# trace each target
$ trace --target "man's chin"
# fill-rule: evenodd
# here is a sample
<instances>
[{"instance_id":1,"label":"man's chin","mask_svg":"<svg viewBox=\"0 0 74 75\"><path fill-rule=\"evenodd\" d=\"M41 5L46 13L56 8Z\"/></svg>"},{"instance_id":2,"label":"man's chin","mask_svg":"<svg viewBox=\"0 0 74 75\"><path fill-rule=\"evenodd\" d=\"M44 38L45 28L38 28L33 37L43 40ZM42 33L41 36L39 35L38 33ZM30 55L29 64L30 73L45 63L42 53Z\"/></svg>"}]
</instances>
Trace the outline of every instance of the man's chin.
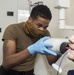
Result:
<instances>
[{"instance_id":1,"label":"man's chin","mask_svg":"<svg viewBox=\"0 0 74 75\"><path fill-rule=\"evenodd\" d=\"M68 57L70 60L74 60L74 51L72 50L70 54L69 53Z\"/></svg>"}]
</instances>

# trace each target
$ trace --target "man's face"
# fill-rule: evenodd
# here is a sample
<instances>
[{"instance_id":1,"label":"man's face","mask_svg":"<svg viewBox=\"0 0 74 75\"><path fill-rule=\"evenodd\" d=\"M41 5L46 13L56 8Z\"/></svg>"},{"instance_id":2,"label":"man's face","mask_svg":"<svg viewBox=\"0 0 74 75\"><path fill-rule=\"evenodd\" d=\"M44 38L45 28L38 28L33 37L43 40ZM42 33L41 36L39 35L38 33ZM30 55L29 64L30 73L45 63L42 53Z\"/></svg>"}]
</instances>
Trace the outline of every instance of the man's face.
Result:
<instances>
[{"instance_id":1,"label":"man's face","mask_svg":"<svg viewBox=\"0 0 74 75\"><path fill-rule=\"evenodd\" d=\"M30 17L28 20L28 21L30 24L31 25L38 29L42 30L46 30L50 21L50 20L42 18L43 17L39 17L36 19L35 20Z\"/></svg>"}]
</instances>

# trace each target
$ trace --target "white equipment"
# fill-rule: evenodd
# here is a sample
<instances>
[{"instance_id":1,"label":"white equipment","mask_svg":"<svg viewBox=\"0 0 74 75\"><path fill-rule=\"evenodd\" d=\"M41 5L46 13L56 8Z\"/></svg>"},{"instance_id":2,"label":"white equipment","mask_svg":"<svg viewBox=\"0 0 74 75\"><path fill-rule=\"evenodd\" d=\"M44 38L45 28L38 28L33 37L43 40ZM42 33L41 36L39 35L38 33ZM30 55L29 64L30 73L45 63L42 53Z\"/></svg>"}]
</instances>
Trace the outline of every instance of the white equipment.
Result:
<instances>
[{"instance_id":1,"label":"white equipment","mask_svg":"<svg viewBox=\"0 0 74 75\"><path fill-rule=\"evenodd\" d=\"M69 43L68 39L58 38L51 38L43 42L45 43L52 44L54 46L49 50L52 50L58 54L63 54L66 50L67 52L67 47L69 47L68 43Z\"/></svg>"},{"instance_id":2,"label":"white equipment","mask_svg":"<svg viewBox=\"0 0 74 75\"><path fill-rule=\"evenodd\" d=\"M54 46L50 49L50 48L47 49L51 50L53 50L55 52L59 55L61 54L61 56L56 62L52 64L52 67L58 71L60 74L62 71L62 70L64 67L66 63L68 58L68 54L70 53L69 44L69 43L68 39L58 38L51 38L43 42L45 43L52 44Z\"/></svg>"},{"instance_id":3,"label":"white equipment","mask_svg":"<svg viewBox=\"0 0 74 75\"><path fill-rule=\"evenodd\" d=\"M65 20L65 10L69 8L70 6L70 0L55 0L57 1L54 0L54 8L59 10L59 14L58 12L59 16L59 28L62 29L69 29L73 30L74 28L74 26L72 25L66 25Z\"/></svg>"}]
</instances>

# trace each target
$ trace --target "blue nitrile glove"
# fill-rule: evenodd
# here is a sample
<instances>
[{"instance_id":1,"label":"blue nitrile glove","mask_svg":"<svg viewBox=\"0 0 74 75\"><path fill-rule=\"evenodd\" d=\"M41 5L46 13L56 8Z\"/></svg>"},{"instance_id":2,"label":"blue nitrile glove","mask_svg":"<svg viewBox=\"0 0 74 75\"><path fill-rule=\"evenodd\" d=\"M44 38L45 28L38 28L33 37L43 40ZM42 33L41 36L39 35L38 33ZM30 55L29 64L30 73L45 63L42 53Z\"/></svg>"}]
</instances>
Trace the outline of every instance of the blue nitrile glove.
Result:
<instances>
[{"instance_id":1,"label":"blue nitrile glove","mask_svg":"<svg viewBox=\"0 0 74 75\"><path fill-rule=\"evenodd\" d=\"M57 56L57 54L51 50L49 50L48 47L51 49L53 46L50 44L45 44L44 41L48 39L50 39L50 37L44 37L40 39L35 43L31 45L27 48L31 55L33 55L37 53L44 54L42 55L50 54L56 56Z\"/></svg>"}]
</instances>

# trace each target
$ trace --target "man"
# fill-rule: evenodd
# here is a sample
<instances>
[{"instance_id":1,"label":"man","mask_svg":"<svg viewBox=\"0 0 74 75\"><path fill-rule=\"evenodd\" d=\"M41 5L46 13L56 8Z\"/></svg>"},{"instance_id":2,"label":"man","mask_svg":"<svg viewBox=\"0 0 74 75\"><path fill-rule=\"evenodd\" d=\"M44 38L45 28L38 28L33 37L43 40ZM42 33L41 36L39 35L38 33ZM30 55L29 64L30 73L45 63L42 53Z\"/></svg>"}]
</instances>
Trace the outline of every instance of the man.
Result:
<instances>
[{"instance_id":1,"label":"man","mask_svg":"<svg viewBox=\"0 0 74 75\"><path fill-rule=\"evenodd\" d=\"M3 61L0 71L1 74L0 75L34 75L34 65L37 52L38 53L45 55L46 55L46 56L48 60L49 64L51 64L57 60L59 58L56 53L52 51L47 49L47 47L52 48L52 45L50 44L45 44L43 43L45 40L50 38L50 36L49 38L50 34L47 29L47 27L48 27L51 20L52 16L50 9L45 5L39 5L35 7L34 7L31 12L30 15L30 16L26 22L19 23L10 25L7 27L5 31L2 39L4 43L3 44Z\"/></svg>"},{"instance_id":2,"label":"man","mask_svg":"<svg viewBox=\"0 0 74 75\"><path fill-rule=\"evenodd\" d=\"M69 41L72 43L68 46L71 48L71 51L68 57L70 60L74 61L74 35L73 35L69 37Z\"/></svg>"},{"instance_id":3,"label":"man","mask_svg":"<svg viewBox=\"0 0 74 75\"><path fill-rule=\"evenodd\" d=\"M69 55L68 54L68 58L74 62L74 35L73 35L69 37L69 41L72 43L68 46L71 48L71 51ZM74 75L74 70L69 70L67 74L68 75Z\"/></svg>"}]
</instances>

